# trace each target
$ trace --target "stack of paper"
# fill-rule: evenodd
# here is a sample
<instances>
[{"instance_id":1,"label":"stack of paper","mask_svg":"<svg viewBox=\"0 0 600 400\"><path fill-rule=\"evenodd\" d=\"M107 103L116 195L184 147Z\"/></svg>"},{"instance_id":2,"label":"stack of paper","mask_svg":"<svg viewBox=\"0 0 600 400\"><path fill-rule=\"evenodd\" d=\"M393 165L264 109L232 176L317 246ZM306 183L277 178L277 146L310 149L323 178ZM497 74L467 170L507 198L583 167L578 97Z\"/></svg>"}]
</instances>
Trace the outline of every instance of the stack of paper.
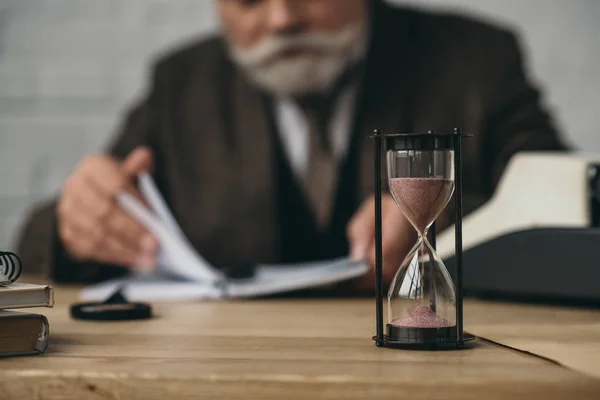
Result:
<instances>
[{"instance_id":1,"label":"stack of paper","mask_svg":"<svg viewBox=\"0 0 600 400\"><path fill-rule=\"evenodd\" d=\"M313 287L349 279L365 274L369 269L367 262L352 262L347 259L340 259L293 265L258 265L251 277L243 279L230 279L200 256L189 242L179 227L149 175L144 174L139 177L139 187L151 210L149 210L133 196L127 193L121 193L117 198L122 208L143 225L156 237L160 245L160 253L156 272L152 275L141 275L125 279L109 281L86 288L82 293L82 298L86 300L103 301L120 288L130 301L157 301L203 299L214 299L232 297L252 297L279 293Z\"/></svg>"}]
</instances>

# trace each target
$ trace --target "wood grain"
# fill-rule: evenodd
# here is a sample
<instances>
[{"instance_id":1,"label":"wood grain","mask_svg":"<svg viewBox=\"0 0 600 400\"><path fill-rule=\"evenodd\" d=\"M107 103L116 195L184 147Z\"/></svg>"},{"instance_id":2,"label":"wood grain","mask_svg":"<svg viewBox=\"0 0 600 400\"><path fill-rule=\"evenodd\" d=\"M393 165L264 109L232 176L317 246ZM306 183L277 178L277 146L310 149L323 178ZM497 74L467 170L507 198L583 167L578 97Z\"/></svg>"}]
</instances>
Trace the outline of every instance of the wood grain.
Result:
<instances>
[{"instance_id":1,"label":"wood grain","mask_svg":"<svg viewBox=\"0 0 600 400\"><path fill-rule=\"evenodd\" d=\"M371 339L374 329L374 300L306 300L288 299L235 302L211 302L158 304L154 306L156 318L148 321L107 323L75 321L68 315L68 306L77 299L77 287L56 287L56 308L35 310L48 316L50 323L50 347L45 356L0 359L0 399L164 399L168 398L319 399L484 399L560 399L564 398L599 399L600 381L562 367L554 363L479 340L470 350L435 352L405 351L376 348ZM489 315L492 305L468 301L466 311L470 322L498 322Z\"/></svg>"},{"instance_id":2,"label":"wood grain","mask_svg":"<svg viewBox=\"0 0 600 400\"><path fill-rule=\"evenodd\" d=\"M469 329L473 332L503 345L529 352L551 359L567 367L600 379L600 310L594 309L577 309L562 307L552 307L537 305L531 305L524 307L517 304L503 304L480 302L470 304L471 315Z\"/></svg>"}]
</instances>

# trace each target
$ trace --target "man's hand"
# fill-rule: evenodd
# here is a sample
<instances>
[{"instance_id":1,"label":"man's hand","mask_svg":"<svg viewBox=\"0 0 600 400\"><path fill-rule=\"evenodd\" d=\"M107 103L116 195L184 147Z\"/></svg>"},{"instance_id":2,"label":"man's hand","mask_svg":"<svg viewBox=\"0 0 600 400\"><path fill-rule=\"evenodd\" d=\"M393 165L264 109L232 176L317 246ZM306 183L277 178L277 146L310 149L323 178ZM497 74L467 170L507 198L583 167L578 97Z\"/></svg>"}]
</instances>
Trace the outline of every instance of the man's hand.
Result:
<instances>
[{"instance_id":1,"label":"man's hand","mask_svg":"<svg viewBox=\"0 0 600 400\"><path fill-rule=\"evenodd\" d=\"M106 155L97 155L86 157L67 180L57 206L58 231L61 242L70 255L78 261L89 261L106 263L124 266L136 266L142 268L148 268L154 265L157 242L144 228L120 209L115 201L116 194L124 189L129 191L140 198L133 181L138 174L151 168L153 156L149 149L140 147L131 152L127 158L122 162Z\"/></svg>"},{"instance_id":2,"label":"man's hand","mask_svg":"<svg viewBox=\"0 0 600 400\"><path fill-rule=\"evenodd\" d=\"M408 252L416 242L417 237L416 232L395 203L391 195L383 195L382 200L382 236L383 258L383 279L385 285L390 283L398 267ZM374 273L375 259L375 230L374 207L374 197L370 196L360 207L347 226L347 234L350 245L350 255L353 260L367 260L372 268L372 272L349 283L353 288L361 290L369 290L375 287Z\"/></svg>"}]
</instances>

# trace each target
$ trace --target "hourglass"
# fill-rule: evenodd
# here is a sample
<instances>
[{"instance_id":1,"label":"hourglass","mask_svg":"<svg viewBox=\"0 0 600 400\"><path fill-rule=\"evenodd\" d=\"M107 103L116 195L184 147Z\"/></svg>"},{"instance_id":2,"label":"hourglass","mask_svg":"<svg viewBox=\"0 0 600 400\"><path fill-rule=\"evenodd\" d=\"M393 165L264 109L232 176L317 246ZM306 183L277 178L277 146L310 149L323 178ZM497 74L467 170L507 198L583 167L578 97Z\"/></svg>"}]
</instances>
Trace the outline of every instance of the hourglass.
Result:
<instances>
[{"instance_id":1,"label":"hourglass","mask_svg":"<svg viewBox=\"0 0 600 400\"><path fill-rule=\"evenodd\" d=\"M451 133L391 134L382 135L379 131L375 131L376 147L375 160L376 196L375 207L376 241L377 335L375 339L378 346L393 347L420 347L437 348L450 345L462 348L465 341L472 340L473 336L463 334L462 307L462 199L460 146L463 135L458 127ZM384 139L389 190L396 204L417 232L419 238L399 267L390 285L388 295L388 321L384 335L383 316L381 225L381 143ZM434 222L455 194L456 216L455 224L457 280L456 286L435 249L435 231ZM431 243L426 237L431 233Z\"/></svg>"}]
</instances>

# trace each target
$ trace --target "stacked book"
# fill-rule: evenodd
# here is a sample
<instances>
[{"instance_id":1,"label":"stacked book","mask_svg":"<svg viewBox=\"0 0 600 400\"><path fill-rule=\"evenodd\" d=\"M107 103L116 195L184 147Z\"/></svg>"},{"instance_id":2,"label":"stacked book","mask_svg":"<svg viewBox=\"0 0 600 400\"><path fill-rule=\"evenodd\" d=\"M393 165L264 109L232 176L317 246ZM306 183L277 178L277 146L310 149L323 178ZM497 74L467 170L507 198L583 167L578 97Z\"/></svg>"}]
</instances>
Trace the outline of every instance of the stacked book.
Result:
<instances>
[{"instance_id":1,"label":"stacked book","mask_svg":"<svg viewBox=\"0 0 600 400\"><path fill-rule=\"evenodd\" d=\"M44 353L48 346L49 328L48 320L44 315L33 313L13 311L15 309L20 309L38 307L54 307L53 289L49 286L16 282L20 274L21 266L20 262L14 253L0 252L0 357L23 355L40 354Z\"/></svg>"}]
</instances>

